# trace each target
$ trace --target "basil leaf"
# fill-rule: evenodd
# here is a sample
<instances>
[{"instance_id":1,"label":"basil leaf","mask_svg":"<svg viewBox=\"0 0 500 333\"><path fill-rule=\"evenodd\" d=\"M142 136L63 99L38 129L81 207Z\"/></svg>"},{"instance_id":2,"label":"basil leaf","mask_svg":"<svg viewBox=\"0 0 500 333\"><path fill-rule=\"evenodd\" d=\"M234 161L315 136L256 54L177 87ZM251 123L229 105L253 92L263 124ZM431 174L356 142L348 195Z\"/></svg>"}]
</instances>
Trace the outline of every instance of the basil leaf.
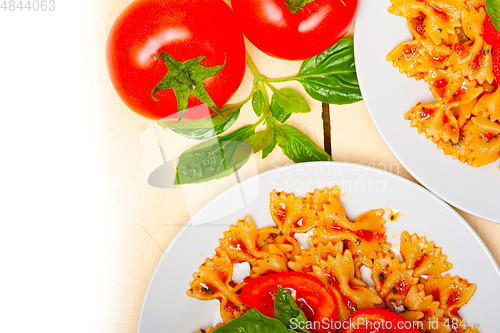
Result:
<instances>
[{"instance_id":1,"label":"basil leaf","mask_svg":"<svg viewBox=\"0 0 500 333\"><path fill-rule=\"evenodd\" d=\"M485 8L487 13L491 19L492 22L496 30L500 31L500 0L486 0Z\"/></svg>"},{"instance_id":2,"label":"basil leaf","mask_svg":"<svg viewBox=\"0 0 500 333\"><path fill-rule=\"evenodd\" d=\"M313 161L332 161L331 157L306 135L291 125L284 124L277 126L276 136L277 142L285 155L295 163Z\"/></svg>"},{"instance_id":3,"label":"basil leaf","mask_svg":"<svg viewBox=\"0 0 500 333\"><path fill-rule=\"evenodd\" d=\"M275 91L272 98L280 107L292 113L307 113L311 111L311 110L307 102L296 90L289 88L286 88Z\"/></svg>"},{"instance_id":4,"label":"basil leaf","mask_svg":"<svg viewBox=\"0 0 500 333\"><path fill-rule=\"evenodd\" d=\"M311 332L305 328L307 325L307 319L304 313L298 306L291 296L289 291L285 289L278 286L278 289L275 296L274 311L275 309L275 318L282 322L287 328L295 330L296 332L307 333ZM304 329L300 328L304 327Z\"/></svg>"},{"instance_id":5,"label":"basil leaf","mask_svg":"<svg viewBox=\"0 0 500 333\"><path fill-rule=\"evenodd\" d=\"M203 140L211 138L222 133L228 129L234 124L238 117L242 104L234 104L232 105L226 105L220 110L222 114L217 114L215 113L207 117L197 120L171 121L158 121L158 124L164 129L169 128L174 132L188 138L198 140Z\"/></svg>"},{"instance_id":6,"label":"basil leaf","mask_svg":"<svg viewBox=\"0 0 500 333\"><path fill-rule=\"evenodd\" d=\"M265 106L265 102L262 94L260 90L257 90L252 97L252 106L255 113L259 118L262 114Z\"/></svg>"},{"instance_id":7,"label":"basil leaf","mask_svg":"<svg viewBox=\"0 0 500 333\"><path fill-rule=\"evenodd\" d=\"M275 131L270 128L265 129L267 130L260 131L253 134L248 137L245 141L246 142L252 145L254 154L258 152L266 147L274 141L274 132Z\"/></svg>"},{"instance_id":8,"label":"basil leaf","mask_svg":"<svg viewBox=\"0 0 500 333\"><path fill-rule=\"evenodd\" d=\"M225 177L240 169L248 160L252 153L252 146L244 141L248 137L254 133L253 125L247 125L235 131L223 136L212 138L197 145L184 152L180 155L178 164L175 184L190 184L204 182Z\"/></svg>"},{"instance_id":9,"label":"basil leaf","mask_svg":"<svg viewBox=\"0 0 500 333\"><path fill-rule=\"evenodd\" d=\"M331 104L350 104L362 100L362 98L357 79L354 60L354 48L352 39L342 39L327 50L320 54L304 61L298 74L293 78L301 83L308 94L313 98L319 101Z\"/></svg>"},{"instance_id":10,"label":"basil leaf","mask_svg":"<svg viewBox=\"0 0 500 333\"><path fill-rule=\"evenodd\" d=\"M262 153L262 159L265 159L274 149L277 143L275 139L273 139L273 140L270 144L263 148Z\"/></svg>"},{"instance_id":11,"label":"basil leaf","mask_svg":"<svg viewBox=\"0 0 500 333\"><path fill-rule=\"evenodd\" d=\"M286 121L291 115L292 113L289 111L282 108L276 101L273 94L270 106L271 113L274 118L282 123Z\"/></svg>"},{"instance_id":12,"label":"basil leaf","mask_svg":"<svg viewBox=\"0 0 500 333\"><path fill-rule=\"evenodd\" d=\"M265 332L282 333L289 333L294 331L288 330L286 326L278 320L264 315L254 308L252 308L241 316L234 319L228 323L214 330L213 333L261 333Z\"/></svg>"}]
</instances>

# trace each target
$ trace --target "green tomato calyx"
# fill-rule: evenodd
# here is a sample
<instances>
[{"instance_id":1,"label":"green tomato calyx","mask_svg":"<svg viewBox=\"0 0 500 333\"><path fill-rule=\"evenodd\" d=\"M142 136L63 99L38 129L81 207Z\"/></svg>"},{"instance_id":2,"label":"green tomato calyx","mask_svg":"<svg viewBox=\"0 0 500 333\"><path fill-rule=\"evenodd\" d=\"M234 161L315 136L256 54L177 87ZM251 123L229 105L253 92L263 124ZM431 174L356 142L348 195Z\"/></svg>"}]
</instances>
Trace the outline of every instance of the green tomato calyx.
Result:
<instances>
[{"instance_id":1,"label":"green tomato calyx","mask_svg":"<svg viewBox=\"0 0 500 333\"><path fill-rule=\"evenodd\" d=\"M313 2L315 0L285 0L285 7L290 10L292 14L296 14L300 12L306 4Z\"/></svg>"},{"instance_id":2,"label":"green tomato calyx","mask_svg":"<svg viewBox=\"0 0 500 333\"><path fill-rule=\"evenodd\" d=\"M208 59L204 56L196 57L182 62L175 59L168 52L161 52L158 56L159 61L161 61L167 66L168 71L164 78L154 87L151 93L152 98L156 101L155 93L164 89L173 89L177 100L177 106L179 117L179 122L184 116L188 107L189 96L194 95L211 109L222 116L221 112L206 90L203 83L204 80L217 74L223 69L226 63L226 58L222 65L210 67L206 65L201 65L202 61Z\"/></svg>"}]
</instances>

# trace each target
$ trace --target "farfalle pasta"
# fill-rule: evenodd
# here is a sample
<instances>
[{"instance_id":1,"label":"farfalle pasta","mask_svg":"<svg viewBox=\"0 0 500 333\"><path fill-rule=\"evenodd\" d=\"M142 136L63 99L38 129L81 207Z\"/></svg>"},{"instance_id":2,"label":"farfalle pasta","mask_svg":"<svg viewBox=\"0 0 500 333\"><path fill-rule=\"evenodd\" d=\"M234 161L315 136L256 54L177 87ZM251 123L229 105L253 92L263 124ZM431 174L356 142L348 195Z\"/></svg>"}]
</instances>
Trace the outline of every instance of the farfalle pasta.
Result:
<instances>
[{"instance_id":1,"label":"farfalle pasta","mask_svg":"<svg viewBox=\"0 0 500 333\"><path fill-rule=\"evenodd\" d=\"M492 71L492 47L483 41L485 13L485 0L391 0L392 4L388 11L393 14L406 18L413 40L406 41L397 46L388 54L387 59L403 73L418 80L422 79L427 82L436 102L432 103L419 103L405 114L405 119L409 120L411 126L416 128L419 133L423 133L448 155L472 166L477 167L494 162L500 158L500 90Z\"/></svg>"},{"instance_id":2,"label":"farfalle pasta","mask_svg":"<svg viewBox=\"0 0 500 333\"><path fill-rule=\"evenodd\" d=\"M405 319L418 323L422 332L470 333L477 332L477 327L468 327L459 315L459 310L470 300L477 286L460 277L443 274L452 268L441 248L425 238L404 231L401 236L399 257L391 251L391 244L386 243L384 209L373 209L353 219L348 217L340 200L341 195L338 187L309 192L304 199L293 194L273 191L270 195L270 213L275 226L257 229L249 215L228 228L220 240L214 257L205 261L194 275L187 295L203 300L219 300L221 316L224 324L245 313L249 308L241 302L238 296L241 290L249 281L260 276L289 271L306 273L314 276L331 289L338 305L338 320L342 322L357 310L369 308L385 308L395 312ZM233 277L233 267L247 264L249 272L240 282ZM369 281L362 270L371 270ZM213 330L209 327L205 332Z\"/></svg>"}]
</instances>

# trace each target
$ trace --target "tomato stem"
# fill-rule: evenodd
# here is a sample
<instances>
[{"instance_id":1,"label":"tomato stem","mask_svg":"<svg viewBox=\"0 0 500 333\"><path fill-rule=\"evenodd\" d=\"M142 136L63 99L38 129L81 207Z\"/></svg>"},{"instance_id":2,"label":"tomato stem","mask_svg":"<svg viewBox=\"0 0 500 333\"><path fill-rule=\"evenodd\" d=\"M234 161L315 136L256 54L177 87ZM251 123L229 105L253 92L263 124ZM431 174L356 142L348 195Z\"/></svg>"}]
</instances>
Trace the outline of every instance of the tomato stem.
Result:
<instances>
[{"instance_id":1,"label":"tomato stem","mask_svg":"<svg viewBox=\"0 0 500 333\"><path fill-rule=\"evenodd\" d=\"M290 10L292 14L296 14L300 12L306 4L313 2L315 0L285 0L285 7L289 9Z\"/></svg>"},{"instance_id":2,"label":"tomato stem","mask_svg":"<svg viewBox=\"0 0 500 333\"><path fill-rule=\"evenodd\" d=\"M178 80L188 86L190 90L194 90L196 87L196 83L192 80L187 71L182 71L178 77Z\"/></svg>"}]
</instances>

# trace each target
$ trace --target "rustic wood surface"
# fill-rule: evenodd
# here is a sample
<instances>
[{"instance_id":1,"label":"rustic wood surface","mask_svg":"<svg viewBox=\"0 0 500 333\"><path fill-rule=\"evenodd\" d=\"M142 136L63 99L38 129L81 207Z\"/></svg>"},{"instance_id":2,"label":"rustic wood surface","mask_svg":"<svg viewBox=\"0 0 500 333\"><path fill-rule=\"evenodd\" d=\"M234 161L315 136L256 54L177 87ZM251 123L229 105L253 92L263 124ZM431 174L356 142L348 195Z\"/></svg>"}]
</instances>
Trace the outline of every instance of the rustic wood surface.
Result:
<instances>
[{"instance_id":1,"label":"rustic wood surface","mask_svg":"<svg viewBox=\"0 0 500 333\"><path fill-rule=\"evenodd\" d=\"M167 189L154 188L147 183L147 175L162 162L157 145L160 140L168 159L177 156L186 148L196 144L191 140L185 139L169 131L164 131L153 122L139 116L127 109L115 93L108 77L105 59L105 45L108 32L115 19L131 0L92 0L91 26L94 128L105 210L105 221L106 249L104 255L107 264L103 280L102 330L106 332L135 333L142 299L153 270L164 251L181 226L188 221L191 215L222 191L237 183L236 175L220 180L198 185ZM345 106L330 106L332 158L337 161L353 162L386 170L415 181L398 162L385 145L373 125L363 102ZM288 122L302 130L322 147L324 142L322 112L322 104L308 97L297 82L278 85L297 88L312 106L311 114L294 114ZM297 74L301 62L286 62L267 57L247 42L248 50L260 72L270 77L281 77ZM459 211L484 241L497 261L500 262L500 225L492 223ZM237 175L242 179L270 169L292 163L278 148L263 161L258 153ZM245 98L250 91L253 80L248 69L243 84L232 100L236 102ZM256 122L256 118L248 103L243 109L235 127Z\"/></svg>"}]
</instances>

